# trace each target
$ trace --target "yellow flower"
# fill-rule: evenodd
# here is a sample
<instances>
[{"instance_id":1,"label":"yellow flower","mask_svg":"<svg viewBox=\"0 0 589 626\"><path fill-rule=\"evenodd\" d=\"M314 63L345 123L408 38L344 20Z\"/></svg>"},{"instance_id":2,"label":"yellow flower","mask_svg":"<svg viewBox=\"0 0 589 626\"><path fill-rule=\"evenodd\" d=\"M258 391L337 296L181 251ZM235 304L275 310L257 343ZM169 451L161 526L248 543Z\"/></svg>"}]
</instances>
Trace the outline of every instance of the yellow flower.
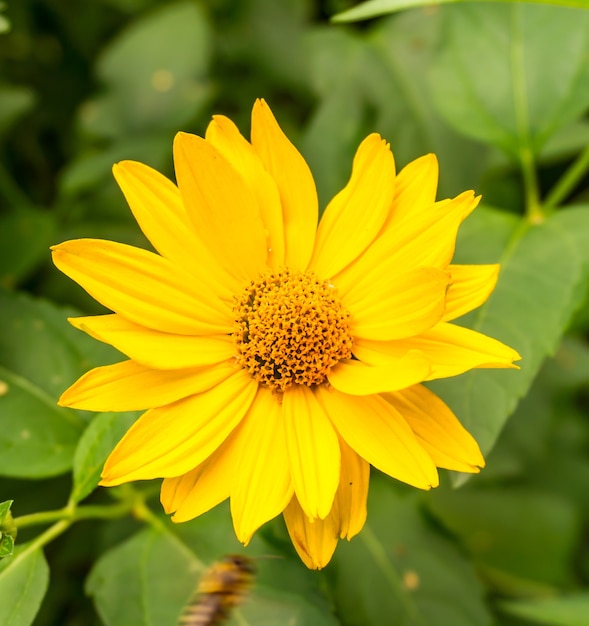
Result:
<instances>
[{"instance_id":1,"label":"yellow flower","mask_svg":"<svg viewBox=\"0 0 589 626\"><path fill-rule=\"evenodd\" d=\"M120 441L105 464L101 485L112 486L135 480L163 478L160 501L176 522L191 520L229 497L236 536L246 544L261 525L283 512L292 541L306 566L317 569L328 564L339 537L352 538L365 524L370 465L403 482L425 490L438 485L437 467L476 473L485 462L475 441L441 400L420 383L482 367L512 367L519 354L498 341L449 322L483 303L495 287L498 265L451 265L457 229L479 200L470 190L452 199L435 202L438 170L434 154L410 162L397 176L390 147L377 133L367 137L357 150L349 183L328 205L319 224L316 189L307 164L282 131L264 100L254 103L250 144L227 117L214 116L204 138L179 132L173 145L177 185L141 163L127 161L114 165L114 174L138 223L158 253L104 240L72 240L54 247L54 264L114 313L70 320L74 326L122 351L130 360L91 370L63 394L60 404L95 411L147 410Z\"/></svg>"}]
</instances>

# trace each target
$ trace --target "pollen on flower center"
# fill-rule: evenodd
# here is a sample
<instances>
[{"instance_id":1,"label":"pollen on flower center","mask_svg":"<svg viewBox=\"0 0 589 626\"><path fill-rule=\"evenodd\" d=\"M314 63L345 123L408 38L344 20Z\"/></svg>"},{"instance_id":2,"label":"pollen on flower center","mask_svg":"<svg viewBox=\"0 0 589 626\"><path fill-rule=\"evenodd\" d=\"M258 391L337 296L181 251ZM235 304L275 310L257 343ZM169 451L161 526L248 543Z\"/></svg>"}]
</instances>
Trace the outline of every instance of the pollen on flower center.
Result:
<instances>
[{"instance_id":1,"label":"pollen on flower center","mask_svg":"<svg viewBox=\"0 0 589 626\"><path fill-rule=\"evenodd\" d=\"M251 283L237 299L234 307L235 327L233 335L237 348L237 362L260 383L274 390L282 392L294 384L311 386L323 383L330 369L341 360L350 358L352 353L352 340L349 329L349 314L338 299L334 288L326 281L319 281L313 273L282 269L276 272L263 274Z\"/></svg>"}]
</instances>

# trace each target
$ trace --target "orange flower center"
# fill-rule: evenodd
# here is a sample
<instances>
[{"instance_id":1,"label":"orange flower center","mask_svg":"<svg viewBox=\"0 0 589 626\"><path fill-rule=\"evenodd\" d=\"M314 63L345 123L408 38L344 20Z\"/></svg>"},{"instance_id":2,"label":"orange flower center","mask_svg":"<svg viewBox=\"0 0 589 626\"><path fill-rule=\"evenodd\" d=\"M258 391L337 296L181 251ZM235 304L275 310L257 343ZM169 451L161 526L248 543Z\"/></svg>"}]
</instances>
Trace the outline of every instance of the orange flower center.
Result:
<instances>
[{"instance_id":1,"label":"orange flower center","mask_svg":"<svg viewBox=\"0 0 589 626\"><path fill-rule=\"evenodd\" d=\"M334 287L327 281L319 281L313 273L282 269L274 273L266 273L253 280L237 300L233 309L235 316L235 328L233 335L237 348L237 361L259 383L282 393L293 384L312 386L323 383L330 369L341 360L351 358L352 352L352 338L350 334L350 316L337 297Z\"/></svg>"}]
</instances>

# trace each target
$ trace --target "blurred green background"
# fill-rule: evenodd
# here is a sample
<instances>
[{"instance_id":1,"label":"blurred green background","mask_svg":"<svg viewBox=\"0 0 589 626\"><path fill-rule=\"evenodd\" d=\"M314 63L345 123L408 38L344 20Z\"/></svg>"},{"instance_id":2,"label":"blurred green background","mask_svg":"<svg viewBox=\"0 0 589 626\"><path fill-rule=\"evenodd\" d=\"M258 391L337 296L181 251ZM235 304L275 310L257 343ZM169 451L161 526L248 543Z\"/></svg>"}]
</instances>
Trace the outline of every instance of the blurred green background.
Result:
<instances>
[{"instance_id":1,"label":"blurred green background","mask_svg":"<svg viewBox=\"0 0 589 626\"><path fill-rule=\"evenodd\" d=\"M491 6L430 7L347 25L330 24L329 17L354 5L351 0L184 0L164 3L153 0L13 0L3 10L10 27L0 38L0 374L23 391L18 404L0 403L0 500L14 499L14 516L63 507L73 486L81 501L94 489L100 461L135 416L100 415L85 432L93 415L75 413L66 426L53 404L63 389L90 367L116 360L114 352L67 327L66 313L101 313L99 306L50 264L48 246L75 237L99 237L148 247L111 176L112 163L136 158L173 177L171 150L174 133L183 130L203 135L212 113L229 115L247 137L254 98L265 97L286 133L306 157L315 176L322 206L346 183L356 145L370 132L379 131L391 144L398 168L432 150L440 160L440 199L471 188L483 194L485 206L464 224L456 254L460 262L505 262L505 274L485 317L466 321L515 346L524 356L521 378L478 374L435 386L488 451L488 467L458 490L451 486L462 479L444 474L440 489L424 495L372 473L368 528L350 544L341 542L331 565L322 573L308 572L293 553L280 522L266 526L251 546L254 554L282 554L281 560L260 561L259 583L233 624L466 626L543 624L582 626L589 624L589 368L587 295L589 259L589 179L582 175L560 200L575 207L527 234L521 231L529 190L522 176L522 155L532 154L542 199L589 143L589 12L564 8ZM228 511L223 508L165 533L128 518L112 522L83 521L47 546L51 580L46 596L42 566L12 580L0 565L0 624L9 626L172 625L200 573L195 555L207 562L241 549L232 536ZM90 495L90 503L110 502L101 489ZM17 539L20 545L38 534L25 528ZM517 104L522 93L529 109L523 121ZM499 436L503 424L524 392L528 392ZM526 62L509 64L521 46ZM88 452L95 440L105 449Z\"/></svg>"}]
</instances>

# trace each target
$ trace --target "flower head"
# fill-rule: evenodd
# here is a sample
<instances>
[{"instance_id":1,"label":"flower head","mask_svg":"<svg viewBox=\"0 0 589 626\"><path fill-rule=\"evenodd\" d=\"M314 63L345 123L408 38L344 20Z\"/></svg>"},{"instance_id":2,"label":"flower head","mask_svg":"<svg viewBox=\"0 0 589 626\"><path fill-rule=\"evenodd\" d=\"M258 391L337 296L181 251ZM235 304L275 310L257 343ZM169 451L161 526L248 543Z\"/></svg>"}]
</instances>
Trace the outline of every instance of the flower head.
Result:
<instances>
[{"instance_id":1,"label":"flower head","mask_svg":"<svg viewBox=\"0 0 589 626\"><path fill-rule=\"evenodd\" d=\"M446 405L421 383L480 367L512 367L519 354L498 341L450 322L484 302L496 285L498 265L451 265L457 229L479 200L470 190L450 200L436 201L437 161L432 154L416 160L397 173L389 146L377 133L366 137L357 150L349 183L329 203L319 223L315 184L306 162L282 132L264 100L253 107L251 144L226 117L214 116L204 138L179 132L173 145L177 185L142 163L126 161L114 166L113 172L139 224L157 253L103 240L73 240L54 247L54 264L114 313L70 320L73 325L120 350L129 360L89 371L62 395L60 404L95 411L146 410L113 450L104 467L101 485L112 486L135 480L163 478L160 501L175 522L189 521L229 497L236 536L246 544L260 526L282 512L297 552L310 568L326 566L340 537L352 538L364 525L370 465L403 482L425 490L438 485L437 467L475 473L485 464L477 444Z\"/></svg>"}]
</instances>

